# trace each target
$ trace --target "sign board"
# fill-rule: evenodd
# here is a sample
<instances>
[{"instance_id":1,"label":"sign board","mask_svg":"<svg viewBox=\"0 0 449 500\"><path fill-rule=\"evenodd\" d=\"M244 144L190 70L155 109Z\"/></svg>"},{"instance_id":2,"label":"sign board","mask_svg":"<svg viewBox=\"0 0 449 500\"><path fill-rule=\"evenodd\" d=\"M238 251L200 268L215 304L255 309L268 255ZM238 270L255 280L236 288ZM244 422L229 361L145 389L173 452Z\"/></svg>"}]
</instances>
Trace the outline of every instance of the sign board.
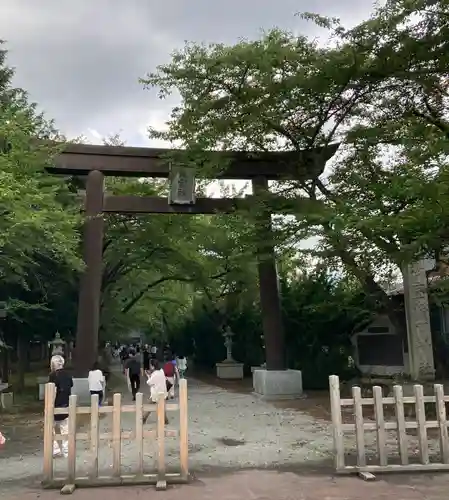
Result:
<instances>
[{"instance_id":1,"label":"sign board","mask_svg":"<svg viewBox=\"0 0 449 500\"><path fill-rule=\"evenodd\" d=\"M169 189L169 204L190 205L195 203L195 170L192 168L176 165L170 165L170 171L169 180L170 184Z\"/></svg>"}]
</instances>

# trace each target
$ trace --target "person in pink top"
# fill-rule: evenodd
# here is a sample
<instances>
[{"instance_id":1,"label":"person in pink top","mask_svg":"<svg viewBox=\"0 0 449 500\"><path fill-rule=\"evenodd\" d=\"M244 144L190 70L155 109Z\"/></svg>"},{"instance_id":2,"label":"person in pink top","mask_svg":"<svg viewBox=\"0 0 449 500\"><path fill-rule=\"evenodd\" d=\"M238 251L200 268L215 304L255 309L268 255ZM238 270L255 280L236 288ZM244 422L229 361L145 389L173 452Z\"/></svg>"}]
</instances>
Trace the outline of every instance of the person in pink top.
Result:
<instances>
[{"instance_id":1,"label":"person in pink top","mask_svg":"<svg viewBox=\"0 0 449 500\"><path fill-rule=\"evenodd\" d=\"M6 439L0 431L0 447L1 447L5 444L6 440Z\"/></svg>"}]
</instances>

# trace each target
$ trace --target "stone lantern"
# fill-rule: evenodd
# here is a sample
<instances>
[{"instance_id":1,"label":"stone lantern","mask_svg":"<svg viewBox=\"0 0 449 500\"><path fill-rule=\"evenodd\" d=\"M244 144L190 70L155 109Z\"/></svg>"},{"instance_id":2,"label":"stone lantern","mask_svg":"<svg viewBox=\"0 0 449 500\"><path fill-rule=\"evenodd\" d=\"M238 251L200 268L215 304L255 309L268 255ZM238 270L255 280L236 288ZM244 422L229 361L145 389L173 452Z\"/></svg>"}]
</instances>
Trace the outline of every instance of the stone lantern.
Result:
<instances>
[{"instance_id":1,"label":"stone lantern","mask_svg":"<svg viewBox=\"0 0 449 500\"><path fill-rule=\"evenodd\" d=\"M239 363L234 360L232 356L232 340L234 333L228 325L223 334L224 339L224 344L227 353L226 358L223 362L216 364L217 373L217 377L223 379L243 379L243 363Z\"/></svg>"},{"instance_id":2,"label":"stone lantern","mask_svg":"<svg viewBox=\"0 0 449 500\"><path fill-rule=\"evenodd\" d=\"M61 339L61 334L57 331L53 340L49 342L49 348L51 348L51 356L59 355L64 356L65 354L64 347L65 349L65 341Z\"/></svg>"}]
</instances>

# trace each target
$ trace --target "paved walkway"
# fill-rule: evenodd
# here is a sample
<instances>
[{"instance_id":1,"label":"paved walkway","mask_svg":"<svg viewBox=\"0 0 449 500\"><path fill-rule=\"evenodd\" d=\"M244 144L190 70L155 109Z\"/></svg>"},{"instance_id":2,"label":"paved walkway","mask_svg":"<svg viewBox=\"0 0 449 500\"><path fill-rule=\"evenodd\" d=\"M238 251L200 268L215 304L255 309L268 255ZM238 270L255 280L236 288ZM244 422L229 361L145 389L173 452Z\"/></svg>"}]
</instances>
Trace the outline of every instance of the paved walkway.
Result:
<instances>
[{"instance_id":1,"label":"paved walkway","mask_svg":"<svg viewBox=\"0 0 449 500\"><path fill-rule=\"evenodd\" d=\"M189 425L190 467L196 479L191 485L173 488L159 495L163 498L174 500L206 499L218 496L224 500L237 499L265 500L269 498L284 499L356 500L385 499L389 498L413 500L418 499L438 500L444 497L432 492L446 482L445 476L438 476L435 480L423 475L418 480L403 477L368 484L356 478L333 478L330 470L332 446L329 424L297 411L277 408L250 395L234 393L195 381L189 381ZM44 492L36 489L42 470L42 455L40 450L32 454L0 460L0 499L55 499L59 492ZM124 441L122 446L123 472L132 472L136 451L133 441ZM101 447L99 463L100 474L110 474L112 463L111 447L105 441ZM177 469L179 463L177 441L168 439L167 450L168 469ZM148 440L144 447L146 471L155 470L155 446ZM101 499L113 500L124 495L124 489L100 489L96 495ZM78 450L78 470L82 471L87 466L88 458L87 444L80 443ZM155 490L146 488L126 488L126 496L131 500ZM135 418L134 414L122 414L122 430L133 430ZM111 419L109 415L101 421L101 432L110 431ZM75 493L78 498L92 498L92 490L80 490ZM63 471L66 464L64 459L55 462L57 471ZM177 428L178 417L172 413L170 427ZM124 402L130 402L130 397L124 387ZM155 426L154 417L150 417L147 426Z\"/></svg>"}]
</instances>

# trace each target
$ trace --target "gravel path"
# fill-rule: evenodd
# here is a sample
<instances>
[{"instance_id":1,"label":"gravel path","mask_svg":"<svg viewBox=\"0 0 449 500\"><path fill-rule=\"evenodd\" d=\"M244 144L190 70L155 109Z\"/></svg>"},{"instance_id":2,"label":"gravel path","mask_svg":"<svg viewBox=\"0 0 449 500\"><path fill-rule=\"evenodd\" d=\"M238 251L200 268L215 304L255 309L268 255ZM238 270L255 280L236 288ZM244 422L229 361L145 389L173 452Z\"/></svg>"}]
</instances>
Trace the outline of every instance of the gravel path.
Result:
<instances>
[{"instance_id":1,"label":"gravel path","mask_svg":"<svg viewBox=\"0 0 449 500\"><path fill-rule=\"evenodd\" d=\"M232 392L189 379L189 425L190 469L194 472L217 470L221 471L248 468L270 468L318 465L330 459L332 446L329 424L317 420L310 416L294 410L279 409L251 395ZM20 456L0 459L0 484L5 485L39 481L42 469L42 449ZM133 441L122 441L123 472L131 472L135 462L136 448ZM112 461L112 451L108 442L103 441L100 449L99 466L100 474L110 474ZM168 469L176 470L179 466L177 439L167 438L167 459ZM156 443L148 440L144 443L145 465L147 471L155 470ZM78 444L77 467L80 472L86 469L89 457L86 441ZM134 414L122 414L122 430L133 430L135 423ZM100 432L108 432L111 428L111 415L102 418ZM178 412L170 412L170 428L178 428ZM64 471L66 466L65 459L55 460L55 472ZM150 416L146 427L155 427L155 416ZM130 403L130 397L124 387L124 403Z\"/></svg>"}]
</instances>

